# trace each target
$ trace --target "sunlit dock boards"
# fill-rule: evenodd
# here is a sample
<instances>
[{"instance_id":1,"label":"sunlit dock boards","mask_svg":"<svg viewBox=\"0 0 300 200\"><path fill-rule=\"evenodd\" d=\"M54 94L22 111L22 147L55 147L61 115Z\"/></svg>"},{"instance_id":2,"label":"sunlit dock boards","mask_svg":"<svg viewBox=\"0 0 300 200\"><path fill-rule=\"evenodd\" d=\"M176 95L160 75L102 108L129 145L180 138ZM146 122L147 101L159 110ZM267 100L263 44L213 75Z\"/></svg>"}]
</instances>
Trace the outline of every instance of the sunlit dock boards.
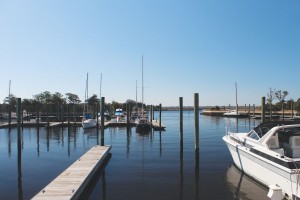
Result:
<instances>
[{"instance_id":1,"label":"sunlit dock boards","mask_svg":"<svg viewBox=\"0 0 300 200\"><path fill-rule=\"evenodd\" d=\"M155 130L164 130L166 128L162 123L160 124L159 120L152 120L152 126L154 129Z\"/></svg>"},{"instance_id":2,"label":"sunlit dock boards","mask_svg":"<svg viewBox=\"0 0 300 200\"><path fill-rule=\"evenodd\" d=\"M111 146L100 146L98 145L93 147L86 153L76 161L69 167L44 188L35 196L31 199L36 200L55 200L59 199L61 200L78 199L85 188L93 177L93 176L104 162L109 153Z\"/></svg>"}]
</instances>

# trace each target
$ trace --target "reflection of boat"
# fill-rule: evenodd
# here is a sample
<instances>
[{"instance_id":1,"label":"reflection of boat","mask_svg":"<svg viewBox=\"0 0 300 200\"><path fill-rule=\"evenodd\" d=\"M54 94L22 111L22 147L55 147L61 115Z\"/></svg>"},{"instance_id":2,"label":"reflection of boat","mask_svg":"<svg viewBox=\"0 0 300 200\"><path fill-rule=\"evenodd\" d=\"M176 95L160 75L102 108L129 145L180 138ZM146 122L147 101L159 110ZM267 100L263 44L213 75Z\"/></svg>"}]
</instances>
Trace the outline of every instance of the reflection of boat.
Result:
<instances>
[{"instance_id":1,"label":"reflection of boat","mask_svg":"<svg viewBox=\"0 0 300 200\"><path fill-rule=\"evenodd\" d=\"M226 173L226 179L229 190L231 191L233 195L233 199L254 200L260 199L261 200L267 200L269 199L266 194L267 194L267 188L264 187L258 183L251 179L239 170L235 165L231 165L228 169Z\"/></svg>"},{"instance_id":2,"label":"reflection of boat","mask_svg":"<svg viewBox=\"0 0 300 200\"><path fill-rule=\"evenodd\" d=\"M85 97L84 110L82 122L82 127L85 128L93 128L97 126L97 123L95 119L87 112L88 110L88 105L85 104L87 104L88 96L88 73L87 75L86 84Z\"/></svg>"},{"instance_id":3,"label":"reflection of boat","mask_svg":"<svg viewBox=\"0 0 300 200\"><path fill-rule=\"evenodd\" d=\"M296 124L292 122L270 122L260 124L248 133L240 133L228 132L223 138L230 152L234 162L241 170L256 180L269 187L271 192L276 190L276 194L282 194L287 196L292 199L300 198L300 190L298 191L300 184L299 173L300 175L300 123Z\"/></svg>"}]
</instances>

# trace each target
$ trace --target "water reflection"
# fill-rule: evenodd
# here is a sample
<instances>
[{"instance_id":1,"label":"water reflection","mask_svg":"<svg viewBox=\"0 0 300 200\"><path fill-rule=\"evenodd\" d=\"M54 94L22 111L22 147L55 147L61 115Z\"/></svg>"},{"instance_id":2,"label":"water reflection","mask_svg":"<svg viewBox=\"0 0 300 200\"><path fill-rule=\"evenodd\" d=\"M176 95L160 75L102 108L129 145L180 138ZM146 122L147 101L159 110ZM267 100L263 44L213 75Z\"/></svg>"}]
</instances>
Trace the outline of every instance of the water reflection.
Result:
<instances>
[{"instance_id":1,"label":"water reflection","mask_svg":"<svg viewBox=\"0 0 300 200\"><path fill-rule=\"evenodd\" d=\"M267 196L267 189L258 183L251 179L243 173L233 164L227 169L226 176L227 185L230 191L231 191L234 198L235 199L252 200L256 199L265 200L269 199Z\"/></svg>"},{"instance_id":2,"label":"water reflection","mask_svg":"<svg viewBox=\"0 0 300 200\"><path fill-rule=\"evenodd\" d=\"M18 159L17 157L18 171L18 198L19 200L23 200L23 195L22 178L22 146L21 141L22 143L21 134L20 128L18 128L18 140L17 149L18 151L17 155Z\"/></svg>"}]
</instances>

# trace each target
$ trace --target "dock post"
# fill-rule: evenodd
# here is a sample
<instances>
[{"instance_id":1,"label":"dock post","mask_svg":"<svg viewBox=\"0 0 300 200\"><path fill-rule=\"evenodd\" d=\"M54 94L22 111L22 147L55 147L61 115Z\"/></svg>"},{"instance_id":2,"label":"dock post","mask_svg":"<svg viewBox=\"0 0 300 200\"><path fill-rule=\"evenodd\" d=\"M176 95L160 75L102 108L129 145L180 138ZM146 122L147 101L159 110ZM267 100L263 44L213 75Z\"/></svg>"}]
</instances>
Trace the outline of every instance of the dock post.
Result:
<instances>
[{"instance_id":1,"label":"dock post","mask_svg":"<svg viewBox=\"0 0 300 200\"><path fill-rule=\"evenodd\" d=\"M20 129L21 125L21 98L17 98L17 128Z\"/></svg>"},{"instance_id":2,"label":"dock post","mask_svg":"<svg viewBox=\"0 0 300 200\"><path fill-rule=\"evenodd\" d=\"M47 103L46 106L47 120L47 127L49 127L49 103Z\"/></svg>"},{"instance_id":3,"label":"dock post","mask_svg":"<svg viewBox=\"0 0 300 200\"><path fill-rule=\"evenodd\" d=\"M159 105L159 128L161 128L161 111L162 107L160 103Z\"/></svg>"},{"instance_id":4,"label":"dock post","mask_svg":"<svg viewBox=\"0 0 300 200\"><path fill-rule=\"evenodd\" d=\"M97 133L98 131L99 127L99 116L98 118L99 110L99 106L100 108L99 103L96 103L96 119L97 127L96 125L97 129ZM101 119L102 121L102 118ZM99 134L97 134L97 135L98 135Z\"/></svg>"},{"instance_id":5,"label":"dock post","mask_svg":"<svg viewBox=\"0 0 300 200\"><path fill-rule=\"evenodd\" d=\"M11 128L11 102L9 98L9 107L8 116L8 120L9 128Z\"/></svg>"},{"instance_id":6,"label":"dock post","mask_svg":"<svg viewBox=\"0 0 300 200\"><path fill-rule=\"evenodd\" d=\"M180 113L180 148L182 151L183 147L183 97L179 97L179 101Z\"/></svg>"},{"instance_id":7,"label":"dock post","mask_svg":"<svg viewBox=\"0 0 300 200\"><path fill-rule=\"evenodd\" d=\"M150 105L150 118L149 120L152 124L153 112L153 105Z\"/></svg>"},{"instance_id":8,"label":"dock post","mask_svg":"<svg viewBox=\"0 0 300 200\"><path fill-rule=\"evenodd\" d=\"M250 119L250 103L248 109L248 115Z\"/></svg>"},{"instance_id":9,"label":"dock post","mask_svg":"<svg viewBox=\"0 0 300 200\"><path fill-rule=\"evenodd\" d=\"M105 108L104 110L105 102L105 97L101 97L101 146L104 146L104 112Z\"/></svg>"},{"instance_id":10,"label":"dock post","mask_svg":"<svg viewBox=\"0 0 300 200\"><path fill-rule=\"evenodd\" d=\"M199 95L200 94L196 93L194 95L194 112L195 128L195 150L198 151L199 149Z\"/></svg>"},{"instance_id":11,"label":"dock post","mask_svg":"<svg viewBox=\"0 0 300 200\"><path fill-rule=\"evenodd\" d=\"M73 103L73 115L74 121L74 125L76 128L76 124L77 118L76 120L77 116L76 111L77 109L76 104Z\"/></svg>"},{"instance_id":12,"label":"dock post","mask_svg":"<svg viewBox=\"0 0 300 200\"><path fill-rule=\"evenodd\" d=\"M247 112L247 108L246 103L244 108L245 110L245 114Z\"/></svg>"},{"instance_id":13,"label":"dock post","mask_svg":"<svg viewBox=\"0 0 300 200\"><path fill-rule=\"evenodd\" d=\"M68 128L70 125L70 103L68 103L67 106L67 114Z\"/></svg>"},{"instance_id":14,"label":"dock post","mask_svg":"<svg viewBox=\"0 0 300 200\"><path fill-rule=\"evenodd\" d=\"M129 111L129 106L127 102L126 105L126 118L127 128L129 125L129 116L130 112Z\"/></svg>"},{"instance_id":15,"label":"dock post","mask_svg":"<svg viewBox=\"0 0 300 200\"><path fill-rule=\"evenodd\" d=\"M264 123L265 121L265 97L262 97L261 102L261 123Z\"/></svg>"},{"instance_id":16,"label":"dock post","mask_svg":"<svg viewBox=\"0 0 300 200\"><path fill-rule=\"evenodd\" d=\"M39 114L40 110L39 112L40 108L40 104L38 101L37 106L37 111L36 115L37 119L36 117L37 126L39 127L39 122L40 118Z\"/></svg>"},{"instance_id":17,"label":"dock post","mask_svg":"<svg viewBox=\"0 0 300 200\"><path fill-rule=\"evenodd\" d=\"M238 110L239 112L238 105L238 104L236 104L236 112L239 113ZM236 117L238 118L238 114Z\"/></svg>"},{"instance_id":18,"label":"dock post","mask_svg":"<svg viewBox=\"0 0 300 200\"><path fill-rule=\"evenodd\" d=\"M60 112L61 110L60 116L61 114L61 121L63 125L64 121L64 104L61 104L61 109Z\"/></svg>"},{"instance_id":19,"label":"dock post","mask_svg":"<svg viewBox=\"0 0 300 200\"><path fill-rule=\"evenodd\" d=\"M295 116L294 115L293 112L294 114L293 110L294 105L293 107L294 104L294 101L291 101L291 117Z\"/></svg>"},{"instance_id":20,"label":"dock post","mask_svg":"<svg viewBox=\"0 0 300 200\"><path fill-rule=\"evenodd\" d=\"M255 104L253 104L253 116L255 116Z\"/></svg>"}]
</instances>

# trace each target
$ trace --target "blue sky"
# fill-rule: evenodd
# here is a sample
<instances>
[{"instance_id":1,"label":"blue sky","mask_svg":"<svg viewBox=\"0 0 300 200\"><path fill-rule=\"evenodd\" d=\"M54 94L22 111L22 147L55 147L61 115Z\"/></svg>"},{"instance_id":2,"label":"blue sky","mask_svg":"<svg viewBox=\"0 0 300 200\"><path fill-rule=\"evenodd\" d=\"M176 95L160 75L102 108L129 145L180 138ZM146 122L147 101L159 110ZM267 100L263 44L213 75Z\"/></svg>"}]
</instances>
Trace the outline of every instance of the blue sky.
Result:
<instances>
[{"instance_id":1,"label":"blue sky","mask_svg":"<svg viewBox=\"0 0 300 200\"><path fill-rule=\"evenodd\" d=\"M238 105L260 104L261 97L267 95L270 87L280 90L286 90L290 93L287 98L299 99L300 95L299 79L300 75L300 1L258 0L245 1L235 0L188 0L184 1L174 0L153 0L149 1L131 0L96 0L85 1L71 0L32 0L20 1L0 0L0 102L8 95L8 84L11 79L11 92L18 97L31 99L33 95L45 91L65 93L69 92L74 93L84 100L86 73L89 73L89 94L100 94L100 77L102 72L102 96L106 97L106 102L116 101L121 102L136 98L136 80L138 84L138 100L141 101L142 69L142 55L144 59L144 100L146 104L169 106L178 106L178 97L183 97L184 105L193 105L193 94L199 92L199 105L235 105L235 81L238 86Z\"/></svg>"}]
</instances>

